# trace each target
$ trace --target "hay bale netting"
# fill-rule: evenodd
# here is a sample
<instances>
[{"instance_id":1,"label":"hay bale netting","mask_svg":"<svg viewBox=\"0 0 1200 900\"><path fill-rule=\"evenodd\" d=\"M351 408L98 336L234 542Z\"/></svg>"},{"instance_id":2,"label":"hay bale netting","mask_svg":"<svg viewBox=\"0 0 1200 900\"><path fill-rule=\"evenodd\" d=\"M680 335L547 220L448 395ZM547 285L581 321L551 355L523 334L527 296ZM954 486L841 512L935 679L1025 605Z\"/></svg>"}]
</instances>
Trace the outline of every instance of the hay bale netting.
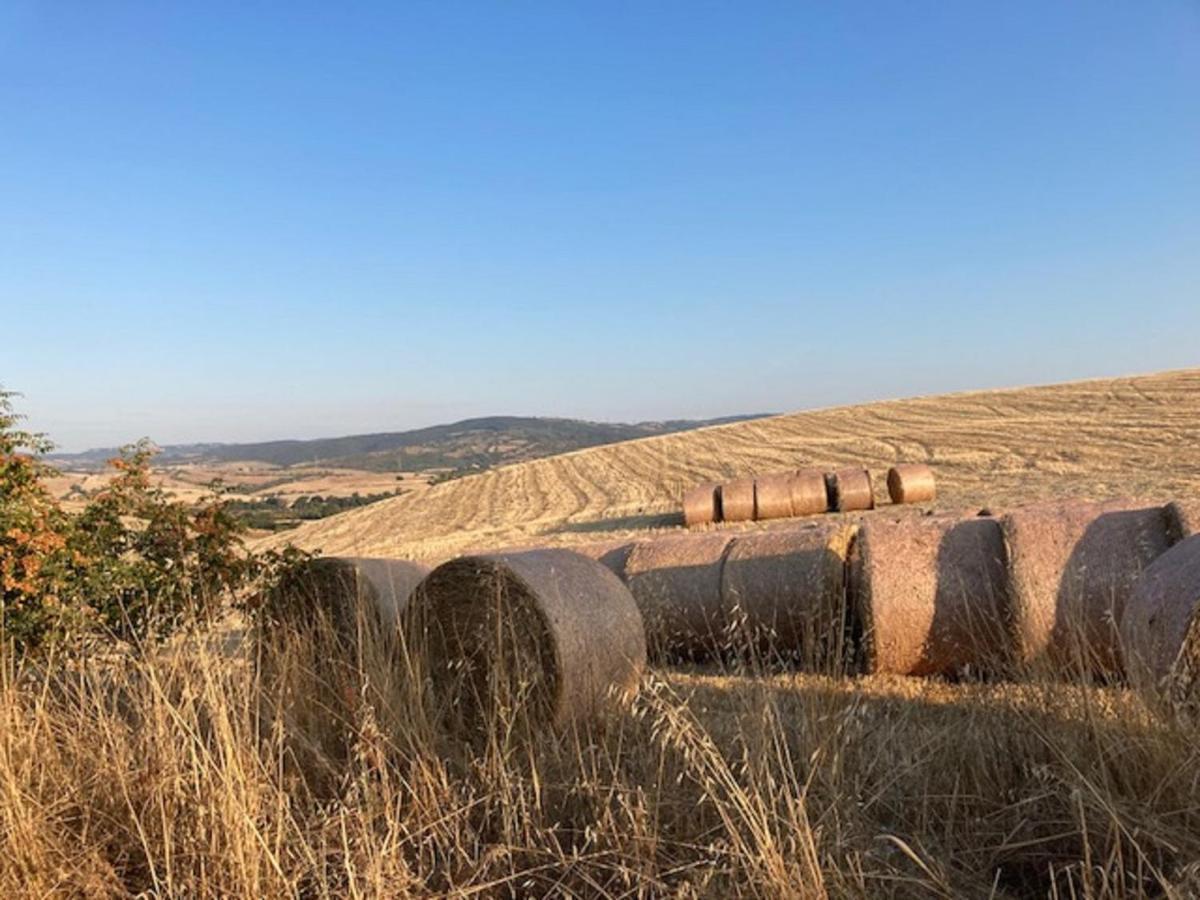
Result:
<instances>
[{"instance_id":1,"label":"hay bale netting","mask_svg":"<svg viewBox=\"0 0 1200 900\"><path fill-rule=\"evenodd\" d=\"M840 512L867 510L874 508L874 499L873 488L869 471L861 468L845 468L832 473L827 478L827 483L831 507Z\"/></svg>"},{"instance_id":2,"label":"hay bale netting","mask_svg":"<svg viewBox=\"0 0 1200 900\"><path fill-rule=\"evenodd\" d=\"M635 544L626 561L626 582L642 614L649 656L653 660L702 659L713 656L727 641L727 620L722 600L722 567L731 536L725 533L710 533L669 536L641 541Z\"/></svg>"},{"instance_id":3,"label":"hay bale netting","mask_svg":"<svg viewBox=\"0 0 1200 900\"><path fill-rule=\"evenodd\" d=\"M685 525L689 527L697 525L708 524L721 521L722 517L720 487L715 483L704 483L691 488L684 493L683 500L683 511Z\"/></svg>"},{"instance_id":4,"label":"hay bale netting","mask_svg":"<svg viewBox=\"0 0 1200 900\"><path fill-rule=\"evenodd\" d=\"M723 521L751 521L757 516L756 487L754 479L739 479L722 485L720 492L722 516Z\"/></svg>"},{"instance_id":5,"label":"hay bale netting","mask_svg":"<svg viewBox=\"0 0 1200 900\"><path fill-rule=\"evenodd\" d=\"M898 521L869 520L859 528L851 570L851 592L861 627L863 666L867 672L912 675L950 674L971 667L977 670L1003 669L1009 660L1011 644L1008 613L1006 554L1002 529L994 518L909 518Z\"/></svg>"},{"instance_id":6,"label":"hay bale netting","mask_svg":"<svg viewBox=\"0 0 1200 900\"><path fill-rule=\"evenodd\" d=\"M598 562L566 549L538 549L529 551L461 557L435 568L413 594L403 629L411 652L424 668L435 718L456 733L476 736L517 723L534 729L593 719L611 706L627 701L636 691L647 655L641 617L629 591L615 574Z\"/></svg>"},{"instance_id":7,"label":"hay bale netting","mask_svg":"<svg viewBox=\"0 0 1200 900\"><path fill-rule=\"evenodd\" d=\"M896 504L930 502L936 498L936 485L933 471L929 466L922 464L901 464L890 468L887 474L887 488L892 502Z\"/></svg>"},{"instance_id":8,"label":"hay bale netting","mask_svg":"<svg viewBox=\"0 0 1200 900\"><path fill-rule=\"evenodd\" d=\"M1193 708L1200 702L1197 679L1200 674L1200 625L1197 621L1200 610L1200 534L1185 539L1152 562L1137 581L1126 605L1120 626L1126 671L1132 683L1149 696L1180 701Z\"/></svg>"},{"instance_id":9,"label":"hay bale netting","mask_svg":"<svg viewBox=\"0 0 1200 900\"><path fill-rule=\"evenodd\" d=\"M314 625L326 621L336 634L347 640L352 639L365 623L391 631L396 627L401 613L414 589L430 571L429 567L407 560L358 557L322 557L306 562L287 574L268 598L272 619L294 625Z\"/></svg>"},{"instance_id":10,"label":"hay bale netting","mask_svg":"<svg viewBox=\"0 0 1200 900\"><path fill-rule=\"evenodd\" d=\"M810 670L832 672L840 669L846 620L844 579L846 555L854 529L837 523L821 523L785 530L735 535L726 553L722 574L722 598L734 644L756 655L798 663Z\"/></svg>"},{"instance_id":11,"label":"hay bale netting","mask_svg":"<svg viewBox=\"0 0 1200 900\"><path fill-rule=\"evenodd\" d=\"M1010 591L1016 643L1015 662L1023 667L1047 670L1060 674L1116 674L1121 671L1118 624L1135 582L1150 563L1168 549L1171 542L1166 513L1161 506L1145 507L1125 500L1100 503L1079 502L1036 506L1010 512L1001 519L1009 554Z\"/></svg>"}]
</instances>

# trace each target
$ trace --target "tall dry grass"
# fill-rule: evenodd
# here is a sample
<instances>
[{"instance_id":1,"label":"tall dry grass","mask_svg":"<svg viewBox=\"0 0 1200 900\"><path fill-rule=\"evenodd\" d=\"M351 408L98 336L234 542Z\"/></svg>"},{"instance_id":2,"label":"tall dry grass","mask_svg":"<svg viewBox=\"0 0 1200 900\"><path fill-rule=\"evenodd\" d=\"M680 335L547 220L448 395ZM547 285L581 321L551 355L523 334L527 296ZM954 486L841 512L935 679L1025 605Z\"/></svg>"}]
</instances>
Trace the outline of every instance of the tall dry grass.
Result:
<instances>
[{"instance_id":1,"label":"tall dry grass","mask_svg":"<svg viewBox=\"0 0 1200 900\"><path fill-rule=\"evenodd\" d=\"M1153 717L1121 689L1053 684L957 684L881 678L852 680L732 669L654 672L633 709L592 729L529 737L499 720L482 743L458 744L431 726L393 648L368 640L355 658L339 656L328 636L288 631L271 635L267 652L248 640L232 651L215 639L186 641L156 654L31 665L4 658L0 680L0 896L374 897L378 896L793 897L845 896L1068 897L1196 896L1200 887L1200 733L1187 725Z\"/></svg>"}]
</instances>

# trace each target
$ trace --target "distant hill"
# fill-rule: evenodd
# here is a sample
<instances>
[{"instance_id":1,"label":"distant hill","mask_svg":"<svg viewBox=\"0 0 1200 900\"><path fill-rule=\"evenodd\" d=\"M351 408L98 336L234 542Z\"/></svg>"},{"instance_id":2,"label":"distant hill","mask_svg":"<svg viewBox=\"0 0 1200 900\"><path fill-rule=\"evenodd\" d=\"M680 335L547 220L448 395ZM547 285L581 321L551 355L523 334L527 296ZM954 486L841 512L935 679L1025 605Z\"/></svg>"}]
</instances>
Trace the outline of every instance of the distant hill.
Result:
<instances>
[{"instance_id":1,"label":"distant hill","mask_svg":"<svg viewBox=\"0 0 1200 900\"><path fill-rule=\"evenodd\" d=\"M440 469L468 472L516 462L522 462L584 448L764 417L767 413L706 420L676 420L627 424L556 418L501 416L469 419L450 424L400 432L379 433L310 440L288 440L235 444L209 443L164 446L158 460L162 464L234 462L261 462L284 466L316 464L381 471L413 471ZM74 454L54 454L49 461L70 468L100 467L117 452L116 448L102 448Z\"/></svg>"}]
</instances>

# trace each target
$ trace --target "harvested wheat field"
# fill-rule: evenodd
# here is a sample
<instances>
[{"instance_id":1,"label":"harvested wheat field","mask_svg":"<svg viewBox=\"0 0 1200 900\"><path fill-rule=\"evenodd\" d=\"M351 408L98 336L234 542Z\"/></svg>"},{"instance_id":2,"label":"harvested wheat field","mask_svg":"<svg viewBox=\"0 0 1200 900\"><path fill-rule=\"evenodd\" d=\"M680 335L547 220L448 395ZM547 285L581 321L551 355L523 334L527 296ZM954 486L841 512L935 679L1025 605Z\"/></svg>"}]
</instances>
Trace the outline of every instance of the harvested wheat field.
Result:
<instances>
[{"instance_id":1,"label":"harvested wheat field","mask_svg":"<svg viewBox=\"0 0 1200 900\"><path fill-rule=\"evenodd\" d=\"M601 447L497 469L309 524L270 539L341 555L394 556L438 562L464 551L533 544L563 545L643 535L646 529L682 528L681 499L686 489L705 481L724 482L755 474L802 468L834 469L862 464L872 470L877 505L887 506L885 474L897 462L929 463L937 475L938 507L953 510L987 507L997 510L1056 497L1147 497L1153 499L1200 494L1200 369L1039 387L925 397L798 413Z\"/></svg>"}]
</instances>

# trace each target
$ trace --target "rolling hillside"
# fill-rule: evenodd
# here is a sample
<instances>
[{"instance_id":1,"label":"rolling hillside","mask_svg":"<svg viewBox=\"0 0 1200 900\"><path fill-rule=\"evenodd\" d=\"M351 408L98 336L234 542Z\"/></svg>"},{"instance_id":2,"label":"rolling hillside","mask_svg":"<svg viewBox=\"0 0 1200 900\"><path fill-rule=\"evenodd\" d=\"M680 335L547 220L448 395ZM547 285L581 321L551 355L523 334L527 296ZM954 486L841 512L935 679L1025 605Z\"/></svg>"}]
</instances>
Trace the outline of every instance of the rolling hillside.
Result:
<instances>
[{"instance_id":1,"label":"rolling hillside","mask_svg":"<svg viewBox=\"0 0 1200 900\"><path fill-rule=\"evenodd\" d=\"M308 440L283 440L253 443L210 443L163 446L157 459L158 465L185 464L261 463L277 466L318 465L382 472L483 469L611 443L762 417L763 413L710 420L677 420L628 424L558 418L501 416L470 419L421 429ZM100 468L119 451L115 448L100 448L72 454L53 454L47 459L69 469Z\"/></svg>"},{"instance_id":2,"label":"rolling hillside","mask_svg":"<svg viewBox=\"0 0 1200 900\"><path fill-rule=\"evenodd\" d=\"M567 544L623 537L641 529L679 527L677 509L682 490L692 483L790 467L865 464L880 474L895 461L928 461L937 467L942 508L1003 507L1051 496L1164 496L1200 492L1200 369L1160 374L1039 387L945 395L789 414L595 448L502 468L439 485L417 496L401 497L307 525L287 534L296 544L328 553L399 556L435 560L467 550L532 543Z\"/></svg>"}]
</instances>

